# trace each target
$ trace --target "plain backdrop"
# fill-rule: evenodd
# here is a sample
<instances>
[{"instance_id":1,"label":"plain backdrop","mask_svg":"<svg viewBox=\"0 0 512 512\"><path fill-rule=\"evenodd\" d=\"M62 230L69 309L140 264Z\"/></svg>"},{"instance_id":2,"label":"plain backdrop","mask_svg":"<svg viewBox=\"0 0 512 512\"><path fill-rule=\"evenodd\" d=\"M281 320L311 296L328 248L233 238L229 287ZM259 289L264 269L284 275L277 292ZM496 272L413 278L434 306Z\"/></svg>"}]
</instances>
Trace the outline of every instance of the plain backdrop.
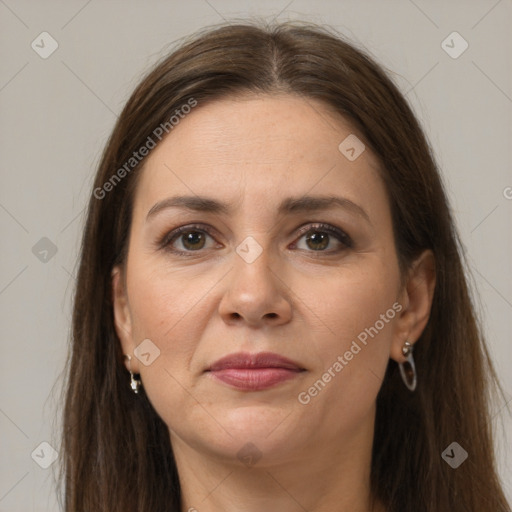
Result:
<instances>
[{"instance_id":1,"label":"plain backdrop","mask_svg":"<svg viewBox=\"0 0 512 512\"><path fill-rule=\"evenodd\" d=\"M470 271L493 359L506 394L495 407L494 419L499 431L496 443L500 471L508 497L512 500L512 422L506 406L512 396L512 257L512 68L512 0L429 1L425 0L330 1L290 0L250 2L221 0L157 1L38 1L0 0L0 153L1 157L0 228L2 243L0 273L1 342L0 393L0 512L58 511L54 482L57 463L40 467L51 462L52 449L59 451L60 378L66 357L77 256L86 205L101 150L125 101L146 70L164 55L174 41L205 26L234 18L301 19L330 25L366 49L388 69L420 119L439 162L469 262Z\"/></svg>"}]
</instances>

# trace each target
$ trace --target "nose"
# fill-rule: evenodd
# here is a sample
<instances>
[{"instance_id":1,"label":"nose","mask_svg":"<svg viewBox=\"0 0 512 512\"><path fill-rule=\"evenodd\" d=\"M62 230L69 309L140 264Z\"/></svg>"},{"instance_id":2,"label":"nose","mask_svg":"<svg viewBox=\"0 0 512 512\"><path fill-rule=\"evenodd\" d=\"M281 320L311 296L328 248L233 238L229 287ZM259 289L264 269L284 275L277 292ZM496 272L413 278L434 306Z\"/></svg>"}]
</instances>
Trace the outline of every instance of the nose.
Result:
<instances>
[{"instance_id":1,"label":"nose","mask_svg":"<svg viewBox=\"0 0 512 512\"><path fill-rule=\"evenodd\" d=\"M291 290L281 278L279 271L276 267L272 268L268 250L264 250L256 260L249 263L235 253L233 269L229 273L225 292L219 306L219 313L227 324L234 325L243 323L254 328L269 325L275 326L284 324L290 321L292 314L291 301L290 303Z\"/></svg>"}]
</instances>

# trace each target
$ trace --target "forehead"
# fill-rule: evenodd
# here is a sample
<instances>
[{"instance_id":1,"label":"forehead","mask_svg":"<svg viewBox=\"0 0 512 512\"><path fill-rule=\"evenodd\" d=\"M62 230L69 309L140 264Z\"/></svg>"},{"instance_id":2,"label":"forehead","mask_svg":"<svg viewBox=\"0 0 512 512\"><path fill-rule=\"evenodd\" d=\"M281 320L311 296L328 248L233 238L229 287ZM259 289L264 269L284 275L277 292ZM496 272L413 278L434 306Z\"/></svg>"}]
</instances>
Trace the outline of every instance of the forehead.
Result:
<instances>
[{"instance_id":1,"label":"forehead","mask_svg":"<svg viewBox=\"0 0 512 512\"><path fill-rule=\"evenodd\" d=\"M147 211L153 203L177 192L201 195L214 195L227 203L234 199L271 204L274 197L299 195L307 192L330 193L337 190L347 196L356 196L361 193L385 194L378 173L378 161L370 151L365 150L354 160L349 160L339 149L340 143L358 136L354 129L340 116L333 114L321 101L290 95L247 95L213 101L196 107L177 124L170 133L147 157L136 192L135 209Z\"/></svg>"}]
</instances>

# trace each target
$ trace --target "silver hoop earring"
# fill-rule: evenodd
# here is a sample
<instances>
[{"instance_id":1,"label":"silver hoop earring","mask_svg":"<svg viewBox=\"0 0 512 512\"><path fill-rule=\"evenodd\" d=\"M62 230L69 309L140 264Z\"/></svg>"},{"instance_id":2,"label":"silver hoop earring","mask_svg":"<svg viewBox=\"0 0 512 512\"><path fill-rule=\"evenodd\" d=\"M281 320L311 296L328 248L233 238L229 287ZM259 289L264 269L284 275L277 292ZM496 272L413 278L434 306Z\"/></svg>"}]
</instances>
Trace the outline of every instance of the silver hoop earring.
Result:
<instances>
[{"instance_id":1,"label":"silver hoop earring","mask_svg":"<svg viewBox=\"0 0 512 512\"><path fill-rule=\"evenodd\" d=\"M407 340L402 348L402 353L408 359L403 363L398 363L402 379L407 388L411 391L415 391L417 384L417 375L413 355L412 356L413 347Z\"/></svg>"},{"instance_id":2,"label":"silver hoop earring","mask_svg":"<svg viewBox=\"0 0 512 512\"><path fill-rule=\"evenodd\" d=\"M135 394L138 394L140 385L141 385L141 380L139 379L134 378L134 375L131 370L131 356L129 355L125 355L125 358L128 359L129 367L130 367L129 371L130 375L130 385Z\"/></svg>"}]
</instances>

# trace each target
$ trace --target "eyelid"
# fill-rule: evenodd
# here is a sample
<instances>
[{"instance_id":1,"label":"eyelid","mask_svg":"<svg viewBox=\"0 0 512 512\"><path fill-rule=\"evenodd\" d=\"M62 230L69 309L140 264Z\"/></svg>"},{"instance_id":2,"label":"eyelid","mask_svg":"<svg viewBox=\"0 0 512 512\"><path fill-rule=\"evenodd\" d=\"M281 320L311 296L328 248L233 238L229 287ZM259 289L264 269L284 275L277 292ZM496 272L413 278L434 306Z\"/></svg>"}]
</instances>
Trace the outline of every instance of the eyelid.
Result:
<instances>
[{"instance_id":1,"label":"eyelid","mask_svg":"<svg viewBox=\"0 0 512 512\"><path fill-rule=\"evenodd\" d=\"M157 244L159 248L164 249L168 247L170 243L176 239L182 234L191 231L202 231L206 233L213 238L214 229L207 225L197 223L185 225L174 229L169 232L165 233L163 237L162 236ZM193 252L192 250L187 252ZM176 251L179 252L184 252L182 251Z\"/></svg>"},{"instance_id":2,"label":"eyelid","mask_svg":"<svg viewBox=\"0 0 512 512\"><path fill-rule=\"evenodd\" d=\"M327 232L329 234L335 235L341 243L348 247L353 247L353 242L350 236L343 230L333 225L327 223L321 222L309 222L303 226L299 227L296 236L300 238L305 234L311 231ZM328 251L317 251L322 252L328 253Z\"/></svg>"}]
</instances>

